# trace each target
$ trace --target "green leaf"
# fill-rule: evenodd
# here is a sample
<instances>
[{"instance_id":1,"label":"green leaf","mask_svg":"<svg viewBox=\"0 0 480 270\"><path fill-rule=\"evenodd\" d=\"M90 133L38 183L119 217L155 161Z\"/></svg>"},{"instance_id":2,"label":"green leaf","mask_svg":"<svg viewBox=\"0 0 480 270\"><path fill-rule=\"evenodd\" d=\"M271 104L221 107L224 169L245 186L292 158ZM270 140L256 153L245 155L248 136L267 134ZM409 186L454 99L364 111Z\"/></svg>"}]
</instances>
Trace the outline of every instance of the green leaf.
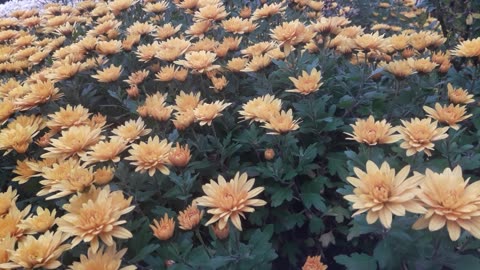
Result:
<instances>
[{"instance_id":1,"label":"green leaf","mask_svg":"<svg viewBox=\"0 0 480 270\"><path fill-rule=\"evenodd\" d=\"M270 189L270 192L273 194L270 201L271 201L271 206L273 207L277 207L281 205L284 201L291 201L293 197L293 191L292 189L287 187L275 186Z\"/></svg>"},{"instance_id":2,"label":"green leaf","mask_svg":"<svg viewBox=\"0 0 480 270\"><path fill-rule=\"evenodd\" d=\"M334 258L337 263L345 266L347 270L373 270L377 269L377 264L374 258L366 254L365 254L354 253L349 256L344 255L340 255L335 257Z\"/></svg>"},{"instance_id":3,"label":"green leaf","mask_svg":"<svg viewBox=\"0 0 480 270\"><path fill-rule=\"evenodd\" d=\"M138 262L142 260L148 255L152 253L157 250L160 246L159 244L150 244L146 246L145 246L139 251L137 252L135 257L130 260L132 263Z\"/></svg>"},{"instance_id":4,"label":"green leaf","mask_svg":"<svg viewBox=\"0 0 480 270\"><path fill-rule=\"evenodd\" d=\"M341 179L345 179L348 174L348 171L346 167L347 162L347 158L343 152L331 152L333 153L329 153L327 158L328 162L327 166L328 168L328 172L332 175L338 175Z\"/></svg>"},{"instance_id":5,"label":"green leaf","mask_svg":"<svg viewBox=\"0 0 480 270\"><path fill-rule=\"evenodd\" d=\"M301 193L301 195L300 195L305 206L305 207L309 208L313 205L316 209L322 211L322 212L326 212L327 211L327 207L324 202L324 198L320 195L321 194L309 192L307 193Z\"/></svg>"}]
</instances>

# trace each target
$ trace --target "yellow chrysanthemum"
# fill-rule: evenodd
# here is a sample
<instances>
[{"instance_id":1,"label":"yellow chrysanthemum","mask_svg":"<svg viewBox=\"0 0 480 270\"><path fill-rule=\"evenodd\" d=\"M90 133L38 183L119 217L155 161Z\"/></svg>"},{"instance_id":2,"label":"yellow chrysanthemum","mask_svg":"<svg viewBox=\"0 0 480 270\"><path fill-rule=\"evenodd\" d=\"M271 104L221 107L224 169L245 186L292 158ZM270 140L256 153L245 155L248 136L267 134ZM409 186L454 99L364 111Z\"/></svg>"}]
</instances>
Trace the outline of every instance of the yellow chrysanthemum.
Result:
<instances>
[{"instance_id":1,"label":"yellow chrysanthemum","mask_svg":"<svg viewBox=\"0 0 480 270\"><path fill-rule=\"evenodd\" d=\"M480 57L480 38L475 38L477 39L470 40L466 40L460 43L455 49L451 51L452 55L454 55L460 57L467 57L471 58L476 57Z\"/></svg>"},{"instance_id":2,"label":"yellow chrysanthemum","mask_svg":"<svg viewBox=\"0 0 480 270\"><path fill-rule=\"evenodd\" d=\"M413 198L421 191L418 187L422 177L417 174L411 177L407 178L410 170L410 166L406 166L396 174L394 169L391 169L388 163L384 162L380 168L372 161L368 161L366 165L366 170L365 172L355 167L354 171L357 177L347 177L347 181L355 187L354 194L347 195L343 198L353 203L352 208L357 210L352 216L367 212L367 223L371 224L375 222L379 219L385 228L391 228L392 215L400 216L404 216L406 211L416 213L423 213L427 211Z\"/></svg>"},{"instance_id":3,"label":"yellow chrysanthemum","mask_svg":"<svg viewBox=\"0 0 480 270\"><path fill-rule=\"evenodd\" d=\"M43 233L47 231L54 225L55 221L56 213L56 208L51 211L48 209L44 209L41 207L37 207L36 211L36 215L28 218L22 221L19 227L24 230L26 234L30 234Z\"/></svg>"},{"instance_id":4,"label":"yellow chrysanthemum","mask_svg":"<svg viewBox=\"0 0 480 270\"><path fill-rule=\"evenodd\" d=\"M447 168L441 173L436 173L427 168L425 175L420 175L423 179L421 186L421 192L417 196L423 203L428 210L413 226L414 229L422 229L428 227L430 231L435 231L441 229L446 225L450 238L454 241L459 239L462 228L468 231L476 238L480 238L480 180L468 185L469 179L465 180L462 175L462 168L458 166L453 169Z\"/></svg>"},{"instance_id":5,"label":"yellow chrysanthemum","mask_svg":"<svg viewBox=\"0 0 480 270\"><path fill-rule=\"evenodd\" d=\"M54 130L62 129L66 129L72 126L79 126L88 124L88 120L91 114L88 109L85 108L81 105L76 106L72 107L71 105L68 105L64 108L60 108L60 110L47 116L51 119L47 121L47 127Z\"/></svg>"},{"instance_id":6,"label":"yellow chrysanthemum","mask_svg":"<svg viewBox=\"0 0 480 270\"><path fill-rule=\"evenodd\" d=\"M120 160L119 154L121 154L127 147L127 141L120 137L113 137L108 141L101 141L91 147L89 151L81 155L81 158L87 165L100 162L104 162L108 161L119 162Z\"/></svg>"},{"instance_id":7,"label":"yellow chrysanthemum","mask_svg":"<svg viewBox=\"0 0 480 270\"><path fill-rule=\"evenodd\" d=\"M249 101L242 106L242 110L238 111L244 121L250 120L250 122L254 121L261 122L266 122L276 113L280 112L282 103L281 99L274 98L275 96L267 94L267 95L260 97L255 98Z\"/></svg>"},{"instance_id":8,"label":"yellow chrysanthemum","mask_svg":"<svg viewBox=\"0 0 480 270\"><path fill-rule=\"evenodd\" d=\"M220 229L226 228L225 227L230 219L232 223L238 230L242 231L241 217L245 218L244 212L245 213L255 212L253 207L265 206L266 202L260 199L253 199L265 189L262 187L252 188L256 179L248 179L247 173L240 174L238 171L234 178L227 182L223 176L219 175L218 178L218 183L210 179L210 183L203 185L202 188L206 195L196 199L197 205L210 208L207 212L214 216L205 224L207 226L218 221Z\"/></svg>"},{"instance_id":9,"label":"yellow chrysanthemum","mask_svg":"<svg viewBox=\"0 0 480 270\"><path fill-rule=\"evenodd\" d=\"M146 130L144 121L140 118L136 119L138 120L131 120L127 121L122 125L112 130L112 133L116 136L120 137L129 142L136 140L142 136L148 135L151 131L151 129L147 129ZM114 137L113 135L112 138Z\"/></svg>"},{"instance_id":10,"label":"yellow chrysanthemum","mask_svg":"<svg viewBox=\"0 0 480 270\"><path fill-rule=\"evenodd\" d=\"M96 79L100 82L102 82L107 83L117 81L120 76L123 70L121 66L114 66L112 63L109 67L97 72L97 75L92 75L92 77Z\"/></svg>"},{"instance_id":11,"label":"yellow chrysanthemum","mask_svg":"<svg viewBox=\"0 0 480 270\"><path fill-rule=\"evenodd\" d=\"M216 54L211 52L203 51L194 51L188 52L185 56L185 60L178 60L173 63L183 66L192 70L197 73L202 73L220 68L220 65L213 65L213 63L216 59Z\"/></svg>"}]
</instances>

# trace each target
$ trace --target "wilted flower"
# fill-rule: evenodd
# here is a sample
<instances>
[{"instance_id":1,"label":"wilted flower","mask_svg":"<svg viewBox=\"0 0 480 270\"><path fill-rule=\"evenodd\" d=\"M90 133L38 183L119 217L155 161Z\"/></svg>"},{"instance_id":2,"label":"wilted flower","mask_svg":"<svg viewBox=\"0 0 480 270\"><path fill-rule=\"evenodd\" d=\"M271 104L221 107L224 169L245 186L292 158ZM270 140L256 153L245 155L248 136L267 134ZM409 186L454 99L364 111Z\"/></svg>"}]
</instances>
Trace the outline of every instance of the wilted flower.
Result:
<instances>
[{"instance_id":1,"label":"wilted flower","mask_svg":"<svg viewBox=\"0 0 480 270\"><path fill-rule=\"evenodd\" d=\"M293 77L289 77L289 78L294 84L296 88L295 89L285 90L288 92L294 92L299 93L303 95L307 95L314 92L318 91L319 87L324 84L321 81L322 77L321 72L316 70L317 69L312 69L309 75L306 71L302 71L302 75L297 78Z\"/></svg>"},{"instance_id":2,"label":"wilted flower","mask_svg":"<svg viewBox=\"0 0 480 270\"><path fill-rule=\"evenodd\" d=\"M355 124L350 125L353 129L353 133L344 133L350 136L347 140L354 140L360 143L365 143L369 145L386 144L392 143L396 142L401 139L401 135L396 135L393 133L397 132L397 128L393 128L386 120L378 121L374 120L373 116L369 116L369 118L365 120L363 119L358 119Z\"/></svg>"},{"instance_id":3,"label":"wilted flower","mask_svg":"<svg viewBox=\"0 0 480 270\"><path fill-rule=\"evenodd\" d=\"M446 123L453 129L457 130L461 127L456 123L458 123L472 116L472 114L466 115L466 106L456 105L451 104L448 106L442 106L438 103L435 104L435 109L431 108L427 106L423 106L424 111L428 112L428 116L442 123Z\"/></svg>"},{"instance_id":4,"label":"wilted flower","mask_svg":"<svg viewBox=\"0 0 480 270\"><path fill-rule=\"evenodd\" d=\"M164 217L159 219L158 221L154 219L153 224L150 225L151 230L152 229L154 236L163 241L166 240L170 239L173 235L175 227L175 223L172 217L170 219L167 213L165 213Z\"/></svg>"},{"instance_id":5,"label":"wilted flower","mask_svg":"<svg viewBox=\"0 0 480 270\"><path fill-rule=\"evenodd\" d=\"M417 174L407 179L410 170L410 166L406 166L396 174L394 169L391 169L388 163L385 161L379 169L376 164L369 160L366 165L366 173L355 167L354 171L357 177L347 177L347 181L355 187L354 194L344 196L345 199L353 203L352 208L357 210L352 216L367 212L367 223L371 224L375 222L379 219L385 228L391 228L392 215L404 216L407 211L415 213L422 213L426 212L419 202L414 200L415 196L421 191L418 187L421 181L422 177Z\"/></svg>"},{"instance_id":6,"label":"wilted flower","mask_svg":"<svg viewBox=\"0 0 480 270\"><path fill-rule=\"evenodd\" d=\"M447 168L441 173L436 173L427 168L424 175L418 174L422 177L421 192L417 196L428 210L413 226L414 229L422 229L428 227L430 231L435 231L441 229L446 225L451 240L456 241L460 237L461 229L462 228L470 232L475 238L480 238L480 208L479 204L480 196L480 180L468 185L469 179L465 180L462 175L462 169L459 165L453 169Z\"/></svg>"},{"instance_id":7,"label":"wilted flower","mask_svg":"<svg viewBox=\"0 0 480 270\"><path fill-rule=\"evenodd\" d=\"M238 171L233 179L228 182L219 174L217 183L210 179L210 183L203 185L202 188L206 195L196 199L197 205L210 208L207 212L214 216L205 224L207 226L218 221L219 225L219 229L224 229L229 219L232 223L240 232L242 228L240 217L245 218L244 212L254 212L254 207L264 206L266 202L262 200L253 198L261 193L264 189L263 187L252 188L256 179L248 179L247 173L240 174Z\"/></svg>"},{"instance_id":8,"label":"wilted flower","mask_svg":"<svg viewBox=\"0 0 480 270\"><path fill-rule=\"evenodd\" d=\"M437 122L433 121L429 118L422 119L414 118L410 122L402 120L401 119L403 126L399 128L399 133L401 134L403 141L400 146L408 151L405 153L409 156L413 155L418 152L425 152L426 156L431 156L431 150L433 150L434 144L433 142L435 141L444 139L448 137L447 130L448 132L449 127L437 128Z\"/></svg>"}]
</instances>

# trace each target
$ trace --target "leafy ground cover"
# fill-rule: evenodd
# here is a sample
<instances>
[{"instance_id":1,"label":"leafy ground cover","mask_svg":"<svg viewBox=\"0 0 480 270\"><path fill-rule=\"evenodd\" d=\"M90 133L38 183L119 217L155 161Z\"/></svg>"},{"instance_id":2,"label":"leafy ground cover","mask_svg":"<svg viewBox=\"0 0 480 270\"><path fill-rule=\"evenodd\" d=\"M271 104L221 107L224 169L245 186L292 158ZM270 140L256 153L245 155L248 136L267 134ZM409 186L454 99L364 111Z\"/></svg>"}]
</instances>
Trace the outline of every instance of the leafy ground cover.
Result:
<instances>
[{"instance_id":1,"label":"leafy ground cover","mask_svg":"<svg viewBox=\"0 0 480 270\"><path fill-rule=\"evenodd\" d=\"M476 269L480 263L480 209L479 82L480 38L476 38L480 17L472 3L454 26L432 16L445 6L429 0L420 8L412 1L316 1L312 0L276 1L203 0L149 1L116 0L112 1L84 1L70 7L51 3L42 10L19 10L0 20L0 186L0 269L309 269ZM455 34L455 26L464 29Z\"/></svg>"}]
</instances>

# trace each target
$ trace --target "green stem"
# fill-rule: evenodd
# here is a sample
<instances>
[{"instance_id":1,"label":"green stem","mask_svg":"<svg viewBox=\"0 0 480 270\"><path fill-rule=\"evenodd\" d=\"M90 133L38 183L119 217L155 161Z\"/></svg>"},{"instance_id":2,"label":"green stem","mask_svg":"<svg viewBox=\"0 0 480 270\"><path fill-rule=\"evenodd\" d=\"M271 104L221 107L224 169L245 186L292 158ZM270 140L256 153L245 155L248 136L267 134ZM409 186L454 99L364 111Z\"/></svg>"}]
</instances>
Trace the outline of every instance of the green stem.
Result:
<instances>
[{"instance_id":1,"label":"green stem","mask_svg":"<svg viewBox=\"0 0 480 270\"><path fill-rule=\"evenodd\" d=\"M200 242L210 258L212 257L212 253L211 255L210 251L206 245L200 233L198 225L195 230L195 234L197 238Z\"/></svg>"}]
</instances>

